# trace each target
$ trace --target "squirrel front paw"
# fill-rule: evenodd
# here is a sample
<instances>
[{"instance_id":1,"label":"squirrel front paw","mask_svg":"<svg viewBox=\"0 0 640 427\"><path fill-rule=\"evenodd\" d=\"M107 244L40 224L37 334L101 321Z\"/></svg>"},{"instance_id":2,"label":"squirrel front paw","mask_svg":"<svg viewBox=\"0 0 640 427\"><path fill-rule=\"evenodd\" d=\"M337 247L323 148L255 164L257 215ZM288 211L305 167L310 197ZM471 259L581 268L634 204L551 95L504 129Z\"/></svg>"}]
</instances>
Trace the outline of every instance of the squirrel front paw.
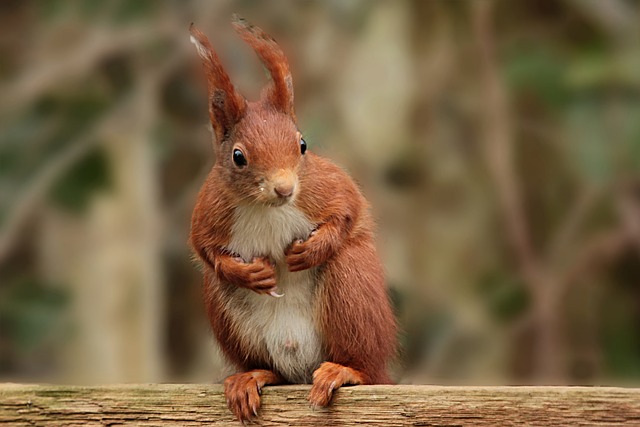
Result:
<instances>
[{"instance_id":1,"label":"squirrel front paw","mask_svg":"<svg viewBox=\"0 0 640 427\"><path fill-rule=\"evenodd\" d=\"M269 294L273 296L282 296L277 293L276 283L275 268L267 257L258 257L253 259L250 263L246 263L240 258L236 257L232 257L224 264L223 271L224 278L230 282L240 287L246 288L261 294Z\"/></svg>"},{"instance_id":2,"label":"squirrel front paw","mask_svg":"<svg viewBox=\"0 0 640 427\"><path fill-rule=\"evenodd\" d=\"M313 384L308 399L312 407L321 407L328 406L333 396L333 392L344 385L354 385L363 383L363 377L361 373L352 368L335 363L329 362L323 362L320 366L313 374Z\"/></svg>"},{"instance_id":3,"label":"squirrel front paw","mask_svg":"<svg viewBox=\"0 0 640 427\"><path fill-rule=\"evenodd\" d=\"M277 384L283 382L279 375L272 371L264 370L253 370L248 372L240 373L227 377L224 382L224 392L228 407L242 424L256 420L261 403L260 397L263 387L270 384Z\"/></svg>"},{"instance_id":4,"label":"squirrel front paw","mask_svg":"<svg viewBox=\"0 0 640 427\"><path fill-rule=\"evenodd\" d=\"M289 271L294 272L305 270L319 265L325 262L329 256L328 246L323 244L318 234L315 230L306 241L299 239L293 242L285 251L286 261Z\"/></svg>"}]
</instances>

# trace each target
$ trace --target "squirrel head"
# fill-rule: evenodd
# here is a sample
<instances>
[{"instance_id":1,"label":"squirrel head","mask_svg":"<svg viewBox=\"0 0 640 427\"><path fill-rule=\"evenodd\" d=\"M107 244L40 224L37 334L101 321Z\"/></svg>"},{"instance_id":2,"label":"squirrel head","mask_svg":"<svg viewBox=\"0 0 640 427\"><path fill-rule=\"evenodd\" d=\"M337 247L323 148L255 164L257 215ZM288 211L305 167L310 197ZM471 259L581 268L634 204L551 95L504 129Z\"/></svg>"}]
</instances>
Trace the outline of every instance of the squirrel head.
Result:
<instances>
[{"instance_id":1,"label":"squirrel head","mask_svg":"<svg viewBox=\"0 0 640 427\"><path fill-rule=\"evenodd\" d=\"M236 90L206 36L191 24L191 41L195 46L202 62L208 86L209 114L216 139L215 143L216 161L214 168L237 197L247 202L255 202L273 206L278 206L293 200L299 190L298 175L305 161L306 144L297 127L293 104L293 84L286 57L273 38L241 18L234 16L233 26L242 39L251 46L270 74L271 82L264 88L258 101L250 103Z\"/></svg>"}]
</instances>

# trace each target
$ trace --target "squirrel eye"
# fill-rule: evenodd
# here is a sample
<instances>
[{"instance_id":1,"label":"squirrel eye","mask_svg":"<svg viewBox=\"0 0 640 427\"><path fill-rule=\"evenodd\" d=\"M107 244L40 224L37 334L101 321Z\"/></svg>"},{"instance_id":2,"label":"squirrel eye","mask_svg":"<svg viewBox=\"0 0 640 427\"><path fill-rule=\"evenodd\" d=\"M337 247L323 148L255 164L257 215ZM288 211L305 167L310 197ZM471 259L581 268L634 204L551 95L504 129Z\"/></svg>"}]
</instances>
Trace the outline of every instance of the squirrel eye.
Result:
<instances>
[{"instance_id":1,"label":"squirrel eye","mask_svg":"<svg viewBox=\"0 0 640 427\"><path fill-rule=\"evenodd\" d=\"M300 146L301 154L304 155L306 151L307 147L307 145L304 139L302 137L300 140Z\"/></svg>"},{"instance_id":2,"label":"squirrel eye","mask_svg":"<svg viewBox=\"0 0 640 427\"><path fill-rule=\"evenodd\" d=\"M233 160L236 165L237 166L241 168L242 167L247 165L247 161L243 153L240 149L234 149L233 152Z\"/></svg>"}]
</instances>

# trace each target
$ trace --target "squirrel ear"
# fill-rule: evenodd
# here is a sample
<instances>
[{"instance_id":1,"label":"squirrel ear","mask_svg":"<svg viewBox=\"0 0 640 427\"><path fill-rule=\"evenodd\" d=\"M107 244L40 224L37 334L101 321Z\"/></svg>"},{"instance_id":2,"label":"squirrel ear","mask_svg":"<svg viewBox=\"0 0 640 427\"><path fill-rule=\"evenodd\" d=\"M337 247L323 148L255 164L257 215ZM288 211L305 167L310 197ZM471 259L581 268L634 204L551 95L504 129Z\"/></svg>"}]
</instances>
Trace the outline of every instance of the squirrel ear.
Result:
<instances>
[{"instance_id":1,"label":"squirrel ear","mask_svg":"<svg viewBox=\"0 0 640 427\"><path fill-rule=\"evenodd\" d=\"M259 58L269 72L272 80L272 84L267 93L267 101L277 109L292 116L295 121L294 107L293 84L288 62L283 52L274 39L259 28L251 24L234 13L232 21L233 26L242 39L253 48Z\"/></svg>"},{"instance_id":2,"label":"squirrel ear","mask_svg":"<svg viewBox=\"0 0 640 427\"><path fill-rule=\"evenodd\" d=\"M236 91L228 75L224 70L217 55L206 36L199 30L192 23L190 27L190 41L194 44L201 59L207 80L208 88L210 118L219 144L226 138L233 127L243 116L246 108L246 99Z\"/></svg>"}]
</instances>

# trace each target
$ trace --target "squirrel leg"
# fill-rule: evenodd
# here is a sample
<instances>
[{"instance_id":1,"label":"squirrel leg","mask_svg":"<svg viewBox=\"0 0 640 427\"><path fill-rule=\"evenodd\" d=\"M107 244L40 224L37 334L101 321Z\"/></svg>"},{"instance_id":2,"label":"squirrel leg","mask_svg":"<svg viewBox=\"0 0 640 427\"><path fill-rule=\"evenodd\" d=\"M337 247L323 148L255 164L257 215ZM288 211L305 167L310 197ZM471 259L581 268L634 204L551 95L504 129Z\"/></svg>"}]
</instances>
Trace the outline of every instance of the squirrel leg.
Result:
<instances>
[{"instance_id":1,"label":"squirrel leg","mask_svg":"<svg viewBox=\"0 0 640 427\"><path fill-rule=\"evenodd\" d=\"M324 406L329 403L334 390L344 384L386 384L391 382L387 370L387 364L396 354L396 323L386 291L383 271L373 241L366 238L346 243L335 256L324 265L318 291L318 297L322 302L319 306L319 319L327 355L327 363L323 363L314 374L313 386L309 399L313 405Z\"/></svg>"},{"instance_id":2,"label":"squirrel leg","mask_svg":"<svg viewBox=\"0 0 640 427\"><path fill-rule=\"evenodd\" d=\"M258 415L258 411L261 405L261 399L260 397L262 389L265 385L273 385L282 383L283 381L281 377L273 371L257 369L232 375L226 378L224 382L224 391L228 407L240 422L245 423Z\"/></svg>"}]
</instances>

